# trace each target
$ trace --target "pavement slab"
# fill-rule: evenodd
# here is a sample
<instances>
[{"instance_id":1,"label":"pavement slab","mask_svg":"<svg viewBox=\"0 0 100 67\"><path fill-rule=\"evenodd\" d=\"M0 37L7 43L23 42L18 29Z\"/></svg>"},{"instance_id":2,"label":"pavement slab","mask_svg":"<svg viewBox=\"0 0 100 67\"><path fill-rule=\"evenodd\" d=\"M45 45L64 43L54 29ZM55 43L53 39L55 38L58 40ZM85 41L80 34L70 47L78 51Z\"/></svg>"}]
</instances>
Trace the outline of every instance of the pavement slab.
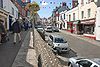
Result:
<instances>
[{"instance_id":1,"label":"pavement slab","mask_svg":"<svg viewBox=\"0 0 100 67\"><path fill-rule=\"evenodd\" d=\"M24 42L23 42L21 47L18 53L12 66L13 67L38 67L37 64L38 62L36 58L36 52L34 48L33 47L33 41L32 43L33 39L32 32L30 31L29 30L28 34L27 34L25 39Z\"/></svg>"}]
</instances>

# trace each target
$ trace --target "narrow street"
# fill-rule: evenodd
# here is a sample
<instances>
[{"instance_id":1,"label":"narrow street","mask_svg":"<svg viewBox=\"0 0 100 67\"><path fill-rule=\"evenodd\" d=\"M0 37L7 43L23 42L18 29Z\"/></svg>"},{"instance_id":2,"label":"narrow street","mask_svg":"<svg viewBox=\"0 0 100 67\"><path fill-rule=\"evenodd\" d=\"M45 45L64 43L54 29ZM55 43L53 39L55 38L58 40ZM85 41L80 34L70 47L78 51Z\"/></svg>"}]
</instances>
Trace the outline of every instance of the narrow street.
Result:
<instances>
[{"instance_id":1,"label":"narrow street","mask_svg":"<svg viewBox=\"0 0 100 67\"><path fill-rule=\"evenodd\" d=\"M8 41L8 42L1 45L0 46L0 67L11 67L11 65L12 65L17 54L20 48L23 41L24 41L24 37L25 38L28 31L22 31L21 35L22 37L22 42L20 43L16 42L18 43L14 45L13 42L13 36L15 35L10 34L9 37L10 41ZM17 39L17 41L18 41L18 40Z\"/></svg>"}]
</instances>

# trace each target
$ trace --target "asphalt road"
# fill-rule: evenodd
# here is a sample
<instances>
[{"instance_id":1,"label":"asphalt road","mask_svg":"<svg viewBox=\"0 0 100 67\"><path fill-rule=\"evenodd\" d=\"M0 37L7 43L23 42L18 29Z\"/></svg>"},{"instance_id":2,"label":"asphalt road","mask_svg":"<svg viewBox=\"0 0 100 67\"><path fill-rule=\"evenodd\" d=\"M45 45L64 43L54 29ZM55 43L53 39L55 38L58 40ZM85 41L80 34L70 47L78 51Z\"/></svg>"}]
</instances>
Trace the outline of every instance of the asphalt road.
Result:
<instances>
[{"instance_id":1,"label":"asphalt road","mask_svg":"<svg viewBox=\"0 0 100 67\"><path fill-rule=\"evenodd\" d=\"M89 58L100 58L100 46L98 46L96 45L83 40L75 37L68 34L67 34L61 32L57 33L46 33L50 35L51 34L55 34L62 35L68 42L71 49L72 50L68 53L62 54L64 53L57 55L57 57L61 63L62 64L66 66L67 66L68 59L72 57L76 57L79 56Z\"/></svg>"},{"instance_id":2,"label":"asphalt road","mask_svg":"<svg viewBox=\"0 0 100 67\"><path fill-rule=\"evenodd\" d=\"M13 42L13 34L10 34L9 36L10 40L8 42L1 45L0 46L0 67L11 67L14 60L19 50L24 39L28 31L23 32L21 33L22 41L21 43L16 42L18 43L14 45ZM17 39L17 41L18 41L18 40Z\"/></svg>"}]
</instances>

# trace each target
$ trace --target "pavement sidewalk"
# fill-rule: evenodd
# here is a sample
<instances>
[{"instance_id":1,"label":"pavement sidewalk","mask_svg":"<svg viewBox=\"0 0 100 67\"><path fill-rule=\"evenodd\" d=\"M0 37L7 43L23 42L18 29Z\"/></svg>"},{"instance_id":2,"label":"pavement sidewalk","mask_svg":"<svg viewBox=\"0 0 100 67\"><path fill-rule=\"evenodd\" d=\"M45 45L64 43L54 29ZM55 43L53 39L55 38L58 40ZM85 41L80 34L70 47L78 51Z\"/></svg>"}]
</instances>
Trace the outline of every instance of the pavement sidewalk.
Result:
<instances>
[{"instance_id":1,"label":"pavement sidewalk","mask_svg":"<svg viewBox=\"0 0 100 67\"><path fill-rule=\"evenodd\" d=\"M62 31L62 33L70 35L78 38L86 41L95 45L100 46L100 42L92 39L90 38L85 37L82 35L73 34L64 30L60 30L61 33Z\"/></svg>"},{"instance_id":2,"label":"pavement sidewalk","mask_svg":"<svg viewBox=\"0 0 100 67\"><path fill-rule=\"evenodd\" d=\"M12 63L12 67L38 67L38 63L37 65L38 62L36 56L36 52L34 48L33 47L33 38L32 33L30 30L27 35L26 36L26 37L23 42L21 47L15 59L13 65Z\"/></svg>"}]
</instances>

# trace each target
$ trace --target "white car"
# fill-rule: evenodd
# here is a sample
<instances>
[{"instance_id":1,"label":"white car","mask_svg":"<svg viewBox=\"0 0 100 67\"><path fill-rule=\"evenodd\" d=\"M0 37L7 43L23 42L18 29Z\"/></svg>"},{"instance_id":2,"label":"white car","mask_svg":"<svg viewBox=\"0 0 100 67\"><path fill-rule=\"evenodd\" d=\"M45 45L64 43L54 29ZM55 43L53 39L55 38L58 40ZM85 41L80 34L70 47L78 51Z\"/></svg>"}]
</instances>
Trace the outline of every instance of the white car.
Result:
<instances>
[{"instance_id":1,"label":"white car","mask_svg":"<svg viewBox=\"0 0 100 67\"><path fill-rule=\"evenodd\" d=\"M48 41L48 45L52 46L54 52L57 53L66 52L70 50L68 43L62 36L55 34L56 35L52 35L54 34L50 35Z\"/></svg>"},{"instance_id":2,"label":"white car","mask_svg":"<svg viewBox=\"0 0 100 67\"><path fill-rule=\"evenodd\" d=\"M46 32L53 32L53 30L51 26L49 26L46 28Z\"/></svg>"},{"instance_id":3,"label":"white car","mask_svg":"<svg viewBox=\"0 0 100 67\"><path fill-rule=\"evenodd\" d=\"M73 57L69 59L68 66L71 67L100 67L100 59L99 58L89 59L76 57Z\"/></svg>"}]
</instances>

